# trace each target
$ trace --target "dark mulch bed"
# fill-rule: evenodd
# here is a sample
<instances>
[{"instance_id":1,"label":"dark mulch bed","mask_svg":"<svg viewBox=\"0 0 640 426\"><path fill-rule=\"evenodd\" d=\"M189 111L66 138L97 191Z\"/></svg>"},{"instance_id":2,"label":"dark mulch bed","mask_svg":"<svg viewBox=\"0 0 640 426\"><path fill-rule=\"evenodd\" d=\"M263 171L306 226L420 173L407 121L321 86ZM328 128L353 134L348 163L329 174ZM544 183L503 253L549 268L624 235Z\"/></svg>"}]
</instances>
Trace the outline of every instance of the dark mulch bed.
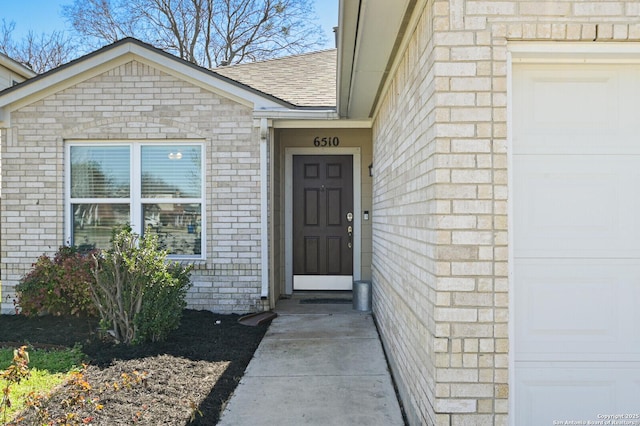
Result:
<instances>
[{"instance_id":1,"label":"dark mulch bed","mask_svg":"<svg viewBox=\"0 0 640 426\"><path fill-rule=\"evenodd\" d=\"M83 418L92 417L91 425L215 425L231 394L236 387L268 326L264 325L253 327L238 324L239 315L219 315L206 311L185 310L180 329L173 332L165 342L131 346L117 345L100 339L97 333L97 320L46 316L35 318L11 315L0 316L0 347L28 343L35 347L72 347L79 342L89 361L84 377L92 386L92 396L97 396L104 408L100 410L89 407L77 413ZM134 371L147 376L144 380L129 386L123 386L123 372L133 379ZM54 401L67 397L71 390L63 388L54 397ZM49 403L52 414L61 406L60 402ZM112 383L120 383L119 389L115 390Z\"/></svg>"}]
</instances>

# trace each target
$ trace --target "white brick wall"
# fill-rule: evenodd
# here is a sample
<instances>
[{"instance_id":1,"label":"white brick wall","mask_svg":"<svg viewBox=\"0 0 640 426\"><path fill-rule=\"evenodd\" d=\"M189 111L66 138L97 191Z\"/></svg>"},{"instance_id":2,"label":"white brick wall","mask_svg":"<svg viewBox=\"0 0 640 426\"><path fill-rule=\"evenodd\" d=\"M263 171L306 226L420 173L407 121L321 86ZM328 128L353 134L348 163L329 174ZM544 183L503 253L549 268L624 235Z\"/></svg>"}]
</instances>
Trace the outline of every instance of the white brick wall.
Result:
<instances>
[{"instance_id":1,"label":"white brick wall","mask_svg":"<svg viewBox=\"0 0 640 426\"><path fill-rule=\"evenodd\" d=\"M53 254L64 241L63 218L64 200L63 181L64 140L190 139L206 140L207 260L197 263L192 278L194 285L188 296L189 307L224 312L248 312L260 307L260 229L259 134L253 124L252 109L190 84L138 62L133 61L23 107L11 113L11 126L3 136L2 153L3 165L2 198L2 308L4 312L13 310L13 287L41 253Z\"/></svg>"},{"instance_id":2,"label":"white brick wall","mask_svg":"<svg viewBox=\"0 0 640 426\"><path fill-rule=\"evenodd\" d=\"M406 51L399 52L395 70L374 116L374 181L373 264L374 310L411 425L504 425L508 419L508 322L507 135L507 42L512 41L566 41L595 42L640 40L638 1L521 1L433 0L417 3L416 12L422 15L416 26L409 31Z\"/></svg>"}]
</instances>

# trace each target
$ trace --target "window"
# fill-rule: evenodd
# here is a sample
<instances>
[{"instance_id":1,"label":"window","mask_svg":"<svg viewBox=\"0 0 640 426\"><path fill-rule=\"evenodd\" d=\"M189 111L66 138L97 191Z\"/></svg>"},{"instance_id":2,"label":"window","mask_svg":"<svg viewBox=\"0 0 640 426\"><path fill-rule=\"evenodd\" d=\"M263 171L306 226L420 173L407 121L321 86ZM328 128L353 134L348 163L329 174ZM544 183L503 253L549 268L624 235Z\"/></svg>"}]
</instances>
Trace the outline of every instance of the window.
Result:
<instances>
[{"instance_id":1,"label":"window","mask_svg":"<svg viewBox=\"0 0 640 426\"><path fill-rule=\"evenodd\" d=\"M71 244L83 247L105 248L109 246L112 229L118 225L130 223L135 232L156 234L162 247L175 257L201 258L203 254L203 171L202 167L203 149L202 144L137 143L89 144L74 143L68 145L67 157L69 166L67 179L68 203L68 233Z\"/></svg>"}]
</instances>

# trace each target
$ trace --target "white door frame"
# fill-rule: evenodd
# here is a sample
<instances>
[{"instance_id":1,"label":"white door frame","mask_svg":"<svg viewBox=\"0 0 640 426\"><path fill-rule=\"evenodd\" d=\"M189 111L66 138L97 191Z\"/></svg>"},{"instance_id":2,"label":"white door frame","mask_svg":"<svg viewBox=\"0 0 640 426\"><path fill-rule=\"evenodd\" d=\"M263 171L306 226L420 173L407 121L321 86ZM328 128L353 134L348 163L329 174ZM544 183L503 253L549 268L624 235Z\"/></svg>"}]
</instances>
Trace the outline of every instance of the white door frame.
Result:
<instances>
[{"instance_id":1,"label":"white door frame","mask_svg":"<svg viewBox=\"0 0 640 426\"><path fill-rule=\"evenodd\" d=\"M513 148L513 64L518 63L540 63L544 64L563 63L596 63L611 64L640 63L640 43L634 42L593 43L575 42L510 42L507 46L507 160L508 186L508 262L509 300L513 302L517 290L515 285L514 254L514 246L515 236L514 227ZM516 373L515 362L515 344L516 340L515 311L510 301L509 312L509 365L509 425L516 426L516 413L518 408L515 403L516 399L515 377Z\"/></svg>"},{"instance_id":2,"label":"white door frame","mask_svg":"<svg viewBox=\"0 0 640 426\"><path fill-rule=\"evenodd\" d=\"M285 290L284 294L293 294L293 155L315 155L319 156L334 155L351 155L353 159L353 172L354 222L353 259L353 280L359 280L361 275L361 194L361 151L360 147L340 148L302 148L290 147L285 149Z\"/></svg>"}]
</instances>

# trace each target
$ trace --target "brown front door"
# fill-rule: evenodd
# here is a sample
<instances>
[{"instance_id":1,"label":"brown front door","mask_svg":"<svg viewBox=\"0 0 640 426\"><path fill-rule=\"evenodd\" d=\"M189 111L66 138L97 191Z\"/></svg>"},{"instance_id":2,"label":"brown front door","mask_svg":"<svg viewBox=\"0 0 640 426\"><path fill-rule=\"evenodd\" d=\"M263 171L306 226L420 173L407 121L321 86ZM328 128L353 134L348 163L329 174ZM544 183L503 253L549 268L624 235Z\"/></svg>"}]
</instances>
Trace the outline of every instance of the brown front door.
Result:
<instances>
[{"instance_id":1,"label":"brown front door","mask_svg":"<svg viewBox=\"0 0 640 426\"><path fill-rule=\"evenodd\" d=\"M293 262L294 290L351 290L353 271L353 157L348 155L306 156L307 155L293 156Z\"/></svg>"}]
</instances>

